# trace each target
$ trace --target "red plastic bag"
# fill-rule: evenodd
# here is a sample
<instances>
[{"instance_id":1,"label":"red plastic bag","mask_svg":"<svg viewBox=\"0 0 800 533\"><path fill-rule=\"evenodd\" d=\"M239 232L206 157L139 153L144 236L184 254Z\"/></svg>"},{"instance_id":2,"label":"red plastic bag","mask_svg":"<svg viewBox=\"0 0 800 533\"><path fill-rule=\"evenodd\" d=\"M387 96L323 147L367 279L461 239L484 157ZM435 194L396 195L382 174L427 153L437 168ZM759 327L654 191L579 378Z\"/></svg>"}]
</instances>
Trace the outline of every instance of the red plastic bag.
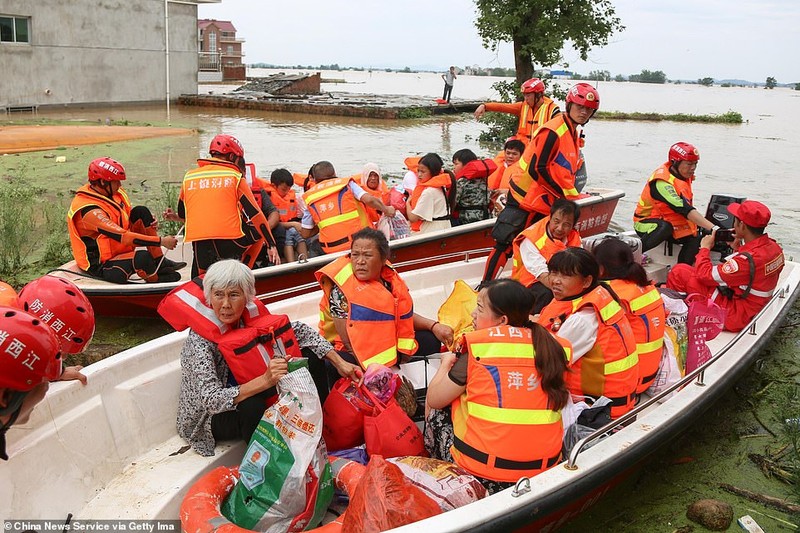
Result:
<instances>
[{"instance_id":1,"label":"red plastic bag","mask_svg":"<svg viewBox=\"0 0 800 533\"><path fill-rule=\"evenodd\" d=\"M399 467L388 462L378 455L371 458L354 492L350 497L350 502L342 524L341 533L375 533L395 528L442 513L437 503L427 496L409 480L405 477Z\"/></svg>"},{"instance_id":2,"label":"red plastic bag","mask_svg":"<svg viewBox=\"0 0 800 533\"><path fill-rule=\"evenodd\" d=\"M371 406L366 406L358 397L358 388L352 381L346 378L341 378L334 385L323 405L323 426L322 435L329 451L335 451L353 447L364 443L364 410L371 411Z\"/></svg>"},{"instance_id":3,"label":"red plastic bag","mask_svg":"<svg viewBox=\"0 0 800 533\"><path fill-rule=\"evenodd\" d=\"M361 387L360 392L368 398L374 406L374 412L364 416L364 437L367 452L370 456L379 455L387 458L411 455L420 456L427 456L424 446L424 439L419 429L393 397L385 404L379 400L365 387Z\"/></svg>"},{"instance_id":4,"label":"red plastic bag","mask_svg":"<svg viewBox=\"0 0 800 533\"><path fill-rule=\"evenodd\" d=\"M684 300L688 306L687 329L688 338L685 373L689 373L709 360L712 354L706 343L708 341L716 338L723 329L726 311L707 297L697 294L691 294Z\"/></svg>"}]
</instances>

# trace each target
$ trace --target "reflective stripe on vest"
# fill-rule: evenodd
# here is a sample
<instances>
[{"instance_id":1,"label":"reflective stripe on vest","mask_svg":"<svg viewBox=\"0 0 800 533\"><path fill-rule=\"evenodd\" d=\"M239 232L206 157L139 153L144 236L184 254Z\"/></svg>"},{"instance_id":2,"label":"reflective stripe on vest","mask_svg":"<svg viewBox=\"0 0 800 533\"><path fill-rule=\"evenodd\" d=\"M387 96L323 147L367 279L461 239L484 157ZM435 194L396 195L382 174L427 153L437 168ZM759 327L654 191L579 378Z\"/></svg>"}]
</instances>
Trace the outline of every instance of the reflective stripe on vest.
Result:
<instances>
[{"instance_id":1,"label":"reflective stripe on vest","mask_svg":"<svg viewBox=\"0 0 800 533\"><path fill-rule=\"evenodd\" d=\"M467 401L467 408L468 414L484 420L501 424L528 425L538 425L555 423L561 420L561 412L543 409L519 409L494 407Z\"/></svg>"}]
</instances>

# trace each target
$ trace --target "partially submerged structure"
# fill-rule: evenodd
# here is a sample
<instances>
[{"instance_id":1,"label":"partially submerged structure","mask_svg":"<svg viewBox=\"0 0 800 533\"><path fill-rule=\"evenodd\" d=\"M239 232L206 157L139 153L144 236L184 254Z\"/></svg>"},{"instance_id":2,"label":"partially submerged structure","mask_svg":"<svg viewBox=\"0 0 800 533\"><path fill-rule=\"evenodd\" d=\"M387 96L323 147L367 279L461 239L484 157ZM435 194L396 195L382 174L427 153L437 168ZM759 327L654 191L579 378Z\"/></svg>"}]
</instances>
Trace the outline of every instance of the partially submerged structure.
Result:
<instances>
[{"instance_id":1,"label":"partially submerged structure","mask_svg":"<svg viewBox=\"0 0 800 533\"><path fill-rule=\"evenodd\" d=\"M222 0L73 0L66 2L59 0L4 0L0 5L0 70L3 74L3 89L0 93L0 108L6 112L21 109L35 110L38 106L163 101L181 94L197 92L198 63L197 4L218 3Z\"/></svg>"}]
</instances>

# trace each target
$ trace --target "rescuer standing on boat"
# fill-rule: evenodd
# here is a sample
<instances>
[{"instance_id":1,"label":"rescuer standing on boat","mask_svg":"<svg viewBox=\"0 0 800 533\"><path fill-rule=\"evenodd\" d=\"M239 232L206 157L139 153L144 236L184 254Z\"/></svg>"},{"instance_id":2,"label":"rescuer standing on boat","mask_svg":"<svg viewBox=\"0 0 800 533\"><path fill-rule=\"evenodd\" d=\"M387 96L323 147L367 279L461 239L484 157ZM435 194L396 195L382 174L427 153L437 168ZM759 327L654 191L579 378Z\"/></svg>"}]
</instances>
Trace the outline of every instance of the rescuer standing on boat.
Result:
<instances>
[{"instance_id":1,"label":"rescuer standing on boat","mask_svg":"<svg viewBox=\"0 0 800 533\"><path fill-rule=\"evenodd\" d=\"M538 127L555 117L560 112L556 103L544 94L545 86L542 80L538 78L533 78L524 82L520 87L524 101L511 103L488 102L478 106L474 113L475 119L480 119L486 111L513 114L519 117L518 127L514 137L526 145L530 142Z\"/></svg>"},{"instance_id":2,"label":"rescuer standing on boat","mask_svg":"<svg viewBox=\"0 0 800 533\"><path fill-rule=\"evenodd\" d=\"M580 196L575 186L575 176L583 162L580 150L582 144L582 132L579 126L584 126L599 108L599 93L588 83L578 83L568 90L566 101L566 113L560 113L539 128L518 163L523 171L510 180L506 206L498 216L491 235L497 243L487 259L483 281L493 279L504 266L511 254L512 241L523 229L548 215L555 199L577 200Z\"/></svg>"},{"instance_id":3,"label":"rescuer standing on boat","mask_svg":"<svg viewBox=\"0 0 800 533\"><path fill-rule=\"evenodd\" d=\"M243 146L234 136L220 134L213 138L209 146L210 159L198 159L198 167L188 171L184 177L180 194L177 217L186 219L185 241L193 244L194 259L191 276L204 273L210 265L221 259L238 259L252 267L265 243L268 247L268 258L274 264L280 264L279 253L267 221L245 179L246 165ZM167 211L164 216L174 220L174 213Z\"/></svg>"}]
</instances>

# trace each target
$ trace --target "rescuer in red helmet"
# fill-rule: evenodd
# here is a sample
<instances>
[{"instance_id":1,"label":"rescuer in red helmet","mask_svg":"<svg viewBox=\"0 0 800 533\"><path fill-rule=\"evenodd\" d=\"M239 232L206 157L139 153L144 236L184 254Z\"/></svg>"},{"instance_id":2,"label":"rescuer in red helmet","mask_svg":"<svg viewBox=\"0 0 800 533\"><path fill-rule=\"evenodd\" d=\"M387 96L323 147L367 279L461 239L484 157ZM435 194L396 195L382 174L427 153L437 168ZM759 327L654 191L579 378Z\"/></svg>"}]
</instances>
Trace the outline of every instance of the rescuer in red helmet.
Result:
<instances>
[{"instance_id":1,"label":"rescuer in red helmet","mask_svg":"<svg viewBox=\"0 0 800 533\"><path fill-rule=\"evenodd\" d=\"M192 277L201 274L212 264L221 259L236 259L252 267L264 245L268 247L267 254L271 264L279 264L280 260L277 247L266 218L246 181L246 161L241 143L231 135L219 134L212 139L209 148L210 158L198 159L198 168L190 169L184 176L180 194L177 214L169 208L164 214L165 218L172 220L185 220L185 241L192 243L194 255Z\"/></svg>"},{"instance_id":2,"label":"rescuer in red helmet","mask_svg":"<svg viewBox=\"0 0 800 533\"><path fill-rule=\"evenodd\" d=\"M518 127L514 137L527 145L538 127L554 117L559 113L559 109L553 100L545 95L545 86L542 80L538 78L531 78L523 83L520 88L523 96L523 102L506 103L490 102L479 105L475 111L474 115L476 119L480 119L485 112L501 112L515 115L519 117Z\"/></svg>"},{"instance_id":3,"label":"rescuer in red helmet","mask_svg":"<svg viewBox=\"0 0 800 533\"><path fill-rule=\"evenodd\" d=\"M180 281L180 275L177 271L187 264L172 261L164 257L161 246L174 250L178 240L173 236L158 237L157 223L149 209L143 206L131 207L129 199L121 184L126 178L125 169L120 163L108 157L92 160L88 169L88 182L78 190L71 204L67 217L67 221L73 257L80 268L95 276L114 283L125 283L135 273L148 282ZM147 247L147 250L136 250L137 247Z\"/></svg>"},{"instance_id":4,"label":"rescuer in red helmet","mask_svg":"<svg viewBox=\"0 0 800 533\"><path fill-rule=\"evenodd\" d=\"M483 281L495 278L505 265L512 252L512 243L515 237L527 227L550 214L550 208L558 197L573 201L580 197L575 185L575 175L584 163L580 150L582 144L582 128L599 108L600 99L597 90L588 83L578 83L568 90L566 98L566 113L560 113L540 126L534 133L533 137L519 161L522 171L510 179L506 207L500 212L491 235L497 243L487 259Z\"/></svg>"},{"instance_id":5,"label":"rescuer in red helmet","mask_svg":"<svg viewBox=\"0 0 800 533\"><path fill-rule=\"evenodd\" d=\"M54 331L38 318L19 309L10 307L0 307L0 377L0 459L7 460L5 434L13 424L26 422L34 406L43 399L49 385L49 381L56 380L62 373L62 363L59 342Z\"/></svg>"},{"instance_id":6,"label":"rescuer in red helmet","mask_svg":"<svg viewBox=\"0 0 800 533\"><path fill-rule=\"evenodd\" d=\"M635 229L642 241L642 251L646 251L667 240L683 245L678 257L678 263L692 264L700 246L700 237L697 230L700 227L710 231L716 228L715 224L704 217L693 206L692 182L695 178L695 171L700 158L698 148L686 142L677 142L670 147L667 161L652 173L642 192L633 217Z\"/></svg>"}]
</instances>

